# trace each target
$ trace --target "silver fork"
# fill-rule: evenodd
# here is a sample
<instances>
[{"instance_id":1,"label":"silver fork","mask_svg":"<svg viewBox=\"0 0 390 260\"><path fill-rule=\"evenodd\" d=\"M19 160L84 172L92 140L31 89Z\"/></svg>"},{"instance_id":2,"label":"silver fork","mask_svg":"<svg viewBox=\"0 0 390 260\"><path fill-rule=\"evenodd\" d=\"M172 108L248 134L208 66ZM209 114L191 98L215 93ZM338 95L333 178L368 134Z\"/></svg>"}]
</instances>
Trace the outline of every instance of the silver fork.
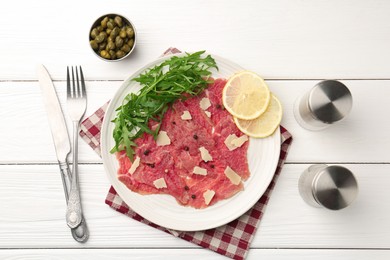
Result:
<instances>
[{"instance_id":1,"label":"silver fork","mask_svg":"<svg viewBox=\"0 0 390 260\"><path fill-rule=\"evenodd\" d=\"M80 81L79 78L79 74L76 66L76 79L75 77L73 67L71 69L72 77L72 81L70 80L69 71L69 67L67 67L67 110L73 124L73 145L72 150L73 154L72 177L71 185L67 208L66 217L67 225L71 228L75 228L80 225L83 217L82 213L81 200L79 188L78 167L78 136L80 120L81 120L86 110L87 101L84 78L81 66L79 67L80 75Z\"/></svg>"}]
</instances>

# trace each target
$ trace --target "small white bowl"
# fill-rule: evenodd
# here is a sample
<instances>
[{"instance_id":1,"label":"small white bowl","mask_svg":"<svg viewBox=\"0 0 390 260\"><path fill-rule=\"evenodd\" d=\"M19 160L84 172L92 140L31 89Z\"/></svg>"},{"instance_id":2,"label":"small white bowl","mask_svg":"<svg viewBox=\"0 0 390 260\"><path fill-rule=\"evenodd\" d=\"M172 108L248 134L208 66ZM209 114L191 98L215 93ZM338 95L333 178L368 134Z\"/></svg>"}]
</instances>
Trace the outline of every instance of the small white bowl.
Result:
<instances>
[{"instance_id":1,"label":"small white bowl","mask_svg":"<svg viewBox=\"0 0 390 260\"><path fill-rule=\"evenodd\" d=\"M129 19L122 15L114 13L108 13L110 14L105 14L99 17L92 25L89 31L89 46L90 48L96 56L105 61L110 61L108 62L115 61L120 61L126 58L134 51L136 44L137 38L137 34L136 29L134 25ZM107 16L113 19L116 15L117 16L121 17L123 22L127 25L131 26L134 32L134 43L130 51L124 56L118 59L107 59L100 56L100 54L91 47L90 42L90 41L94 39L91 37L91 33L93 29L100 25L101 21Z\"/></svg>"}]
</instances>

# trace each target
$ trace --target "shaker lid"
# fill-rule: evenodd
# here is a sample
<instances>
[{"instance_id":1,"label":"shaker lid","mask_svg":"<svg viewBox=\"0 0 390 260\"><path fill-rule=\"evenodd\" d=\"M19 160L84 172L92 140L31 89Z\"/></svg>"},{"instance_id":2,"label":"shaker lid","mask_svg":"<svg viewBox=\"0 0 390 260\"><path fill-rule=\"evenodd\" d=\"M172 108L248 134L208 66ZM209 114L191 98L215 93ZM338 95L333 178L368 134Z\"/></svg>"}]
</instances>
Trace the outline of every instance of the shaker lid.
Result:
<instances>
[{"instance_id":1,"label":"shaker lid","mask_svg":"<svg viewBox=\"0 0 390 260\"><path fill-rule=\"evenodd\" d=\"M351 93L347 87L342 83L338 81L334 80L326 80L320 82L314 86L309 95L308 101L308 105L310 110L315 118L326 123L332 123L340 120L346 116L350 111L352 107L352 97Z\"/></svg>"},{"instance_id":2,"label":"shaker lid","mask_svg":"<svg viewBox=\"0 0 390 260\"><path fill-rule=\"evenodd\" d=\"M346 168L339 166L330 166L325 168L322 172L320 172L314 183L314 191L313 189L314 196L318 203L329 209L334 210L342 209L346 207L353 202L356 197L358 193L358 185L356 180L354 176L351 171Z\"/></svg>"}]
</instances>

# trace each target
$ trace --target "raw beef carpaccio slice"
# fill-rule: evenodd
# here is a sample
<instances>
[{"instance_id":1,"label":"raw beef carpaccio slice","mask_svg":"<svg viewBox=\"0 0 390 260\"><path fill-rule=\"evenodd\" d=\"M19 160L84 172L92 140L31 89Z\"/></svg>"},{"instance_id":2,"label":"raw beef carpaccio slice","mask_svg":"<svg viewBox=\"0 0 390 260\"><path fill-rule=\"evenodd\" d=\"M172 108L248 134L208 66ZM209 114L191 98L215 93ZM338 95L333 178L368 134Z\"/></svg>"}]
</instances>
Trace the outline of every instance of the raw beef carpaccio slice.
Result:
<instances>
[{"instance_id":1,"label":"raw beef carpaccio slice","mask_svg":"<svg viewBox=\"0 0 390 260\"><path fill-rule=\"evenodd\" d=\"M166 132L171 144L159 146L151 135L146 133L135 141L137 145L134 158L139 160L139 165L133 173L128 172L132 164L124 151L117 153L120 167L118 171L118 179L133 191L142 194L168 194L174 197L179 204L200 209L214 204L221 200L229 198L244 188L241 180L233 181L224 173L229 166L244 182L250 175L247 160L247 152L249 141L247 141L240 147L230 150L225 143L227 137L234 134L238 137L243 135L235 125L232 116L223 108L222 99L222 91L226 83L225 79L216 79L207 89L197 96L175 102L165 113L160 130ZM212 159L202 157L200 149L207 150ZM204 195L208 191L212 191L214 194L208 202ZM211 105L205 109L205 106L201 107L201 100L210 101ZM156 185L156 180L162 180L166 183L162 186ZM182 119L183 114L190 114L191 118ZM196 168L201 170L202 175L193 172Z\"/></svg>"}]
</instances>

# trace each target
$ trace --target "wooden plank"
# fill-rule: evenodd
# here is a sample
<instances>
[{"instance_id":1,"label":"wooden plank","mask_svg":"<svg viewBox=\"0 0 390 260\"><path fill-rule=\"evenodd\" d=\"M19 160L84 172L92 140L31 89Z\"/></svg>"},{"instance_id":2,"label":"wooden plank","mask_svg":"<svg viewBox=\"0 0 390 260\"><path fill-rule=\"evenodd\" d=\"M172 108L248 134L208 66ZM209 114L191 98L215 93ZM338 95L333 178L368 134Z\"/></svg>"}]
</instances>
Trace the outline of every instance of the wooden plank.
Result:
<instances>
[{"instance_id":1,"label":"wooden plank","mask_svg":"<svg viewBox=\"0 0 390 260\"><path fill-rule=\"evenodd\" d=\"M57 259L80 260L96 259L94 260L116 259L120 260L125 258L138 259L179 259L196 260L200 258L213 260L218 259L222 260L227 258L208 250L198 249L45 249L23 250L14 250L4 250L0 251L0 257L5 260L31 259ZM390 256L390 252L386 250L313 250L291 249L251 249L246 260L257 259L282 260L287 259L307 259L324 260L328 259L341 260L351 259L356 260L361 260L371 258L378 260L387 260Z\"/></svg>"},{"instance_id":2,"label":"wooden plank","mask_svg":"<svg viewBox=\"0 0 390 260\"><path fill-rule=\"evenodd\" d=\"M3 25L0 29L2 37L0 76L2 80L29 79L37 79L33 69L37 62L46 64L56 79L65 79L65 65L80 64L92 69L87 78L96 79L122 79L135 70L158 56L167 48L173 45L185 51L207 50L235 61L249 69L261 71L266 78L390 78L390 66L385 66L384 61L390 60L390 52L386 51L390 45L389 2L385 0L379 0L374 3L366 1L318 1L314 3L309 1L291 0L264 1L238 0L227 3L223 0L213 1L196 0L189 3L176 0L166 0L163 5L157 0L112 1L113 10L130 18L136 26L139 36L136 50L129 59L116 63L103 62L95 56L89 47L88 34L90 27L96 18L107 12L106 6L95 5L94 0L82 1L71 0L61 3L55 3L49 0L40 1L12 1L2 8ZM15 9L23 19L15 19Z\"/></svg>"},{"instance_id":3,"label":"wooden plank","mask_svg":"<svg viewBox=\"0 0 390 260\"><path fill-rule=\"evenodd\" d=\"M168 247L183 248L194 247L194 245L135 221L109 208L104 202L109 186L102 165L80 165L80 174L82 197L85 214L91 233L91 239L84 245L80 245L72 239L64 219L65 213L65 203L58 168L54 165L0 165L0 205L2 209L0 216L0 248L129 248L161 248ZM306 205L299 195L297 186L299 175L310 165L302 164L290 164L285 166L278 182L256 236L252 244L253 248L369 248L377 249L382 248L390 249L390 199L387 195L388 189L390 165L355 164L345 165L355 174L359 184L359 194L357 200L349 207L340 211L331 211Z\"/></svg>"},{"instance_id":4,"label":"wooden plank","mask_svg":"<svg viewBox=\"0 0 390 260\"><path fill-rule=\"evenodd\" d=\"M293 115L293 107L295 100L315 85L318 81L303 80L273 81L267 81L271 89L280 99L284 108L284 115L282 123L294 136L294 141L287 162L361 162L390 163L390 154L385 152L390 143L388 132L390 132L390 121L384 118L384 112L390 110L390 104L387 99L390 94L389 80L359 80L343 81L350 89L353 95L354 103L351 113L346 119L323 131L314 132L303 129L297 123ZM38 83L34 82L0 82L0 116L2 120L2 126L0 130L0 163L56 163L55 153ZM88 107L86 115L90 115L98 108L110 99L121 84L121 81L88 81L87 85L88 93ZM79 152L81 162L101 162L101 159L81 140ZM55 82L63 109L66 116L65 89L65 82ZM68 129L71 134L71 125L68 120Z\"/></svg>"}]
</instances>

